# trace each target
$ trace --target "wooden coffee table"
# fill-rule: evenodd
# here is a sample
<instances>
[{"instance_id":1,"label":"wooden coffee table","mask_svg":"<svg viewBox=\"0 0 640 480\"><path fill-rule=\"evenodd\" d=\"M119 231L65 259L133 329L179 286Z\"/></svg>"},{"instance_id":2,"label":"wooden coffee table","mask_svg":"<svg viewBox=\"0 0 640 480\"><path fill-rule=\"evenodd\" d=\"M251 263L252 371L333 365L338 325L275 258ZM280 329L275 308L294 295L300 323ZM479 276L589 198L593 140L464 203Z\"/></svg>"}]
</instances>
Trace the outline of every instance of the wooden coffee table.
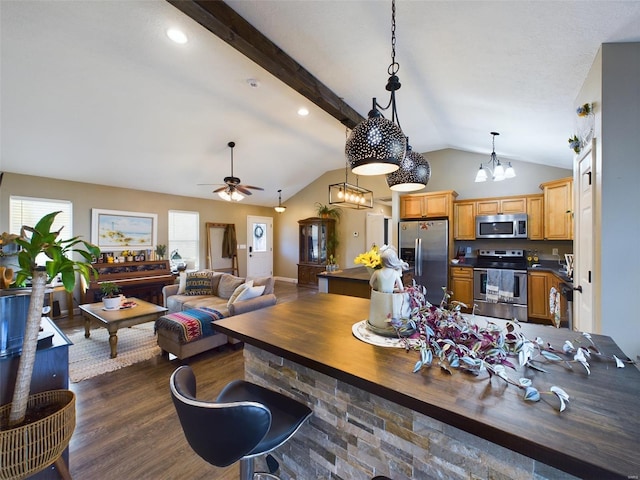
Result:
<instances>
[{"instance_id":1,"label":"wooden coffee table","mask_svg":"<svg viewBox=\"0 0 640 480\"><path fill-rule=\"evenodd\" d=\"M97 303L80 305L85 321L85 338L90 338L90 325L92 319L97 321L109 331L109 341L111 353L110 358L117 358L117 333L119 328L128 327L156 320L166 312L166 308L141 300L134 298L128 298L129 301L133 301L136 305L134 307L115 310L105 310L102 302Z\"/></svg>"}]
</instances>

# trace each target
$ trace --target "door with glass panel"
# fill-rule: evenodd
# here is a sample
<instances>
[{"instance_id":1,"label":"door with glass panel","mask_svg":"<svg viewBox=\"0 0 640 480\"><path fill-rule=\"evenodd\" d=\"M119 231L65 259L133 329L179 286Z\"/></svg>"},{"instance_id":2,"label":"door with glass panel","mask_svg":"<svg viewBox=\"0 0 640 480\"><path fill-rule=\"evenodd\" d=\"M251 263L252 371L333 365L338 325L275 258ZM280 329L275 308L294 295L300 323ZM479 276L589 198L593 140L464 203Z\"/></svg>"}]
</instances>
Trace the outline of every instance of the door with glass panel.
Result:
<instances>
[{"instance_id":1,"label":"door with glass panel","mask_svg":"<svg viewBox=\"0 0 640 480\"><path fill-rule=\"evenodd\" d=\"M273 275L273 219L269 217L247 216L247 277L269 276Z\"/></svg>"}]
</instances>

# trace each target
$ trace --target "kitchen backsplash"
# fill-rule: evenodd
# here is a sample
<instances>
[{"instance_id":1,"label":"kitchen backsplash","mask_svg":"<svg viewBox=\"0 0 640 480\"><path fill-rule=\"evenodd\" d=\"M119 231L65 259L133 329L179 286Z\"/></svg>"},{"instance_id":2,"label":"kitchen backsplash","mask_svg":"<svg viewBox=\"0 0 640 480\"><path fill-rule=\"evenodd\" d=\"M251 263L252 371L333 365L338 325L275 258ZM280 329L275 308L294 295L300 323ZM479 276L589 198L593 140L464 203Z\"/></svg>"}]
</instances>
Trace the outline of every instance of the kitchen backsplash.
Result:
<instances>
[{"instance_id":1,"label":"kitchen backsplash","mask_svg":"<svg viewBox=\"0 0 640 480\"><path fill-rule=\"evenodd\" d=\"M467 247L471 249L471 254L466 257L477 257L477 250L506 249L520 249L530 251L537 251L540 260L558 260L564 263L564 254L573 252L573 241L536 241L512 239L492 239L494 240L484 239L486 240L464 241L455 241L454 251L449 255L453 258L458 250L466 251ZM553 249L558 249L558 256L553 255Z\"/></svg>"}]
</instances>

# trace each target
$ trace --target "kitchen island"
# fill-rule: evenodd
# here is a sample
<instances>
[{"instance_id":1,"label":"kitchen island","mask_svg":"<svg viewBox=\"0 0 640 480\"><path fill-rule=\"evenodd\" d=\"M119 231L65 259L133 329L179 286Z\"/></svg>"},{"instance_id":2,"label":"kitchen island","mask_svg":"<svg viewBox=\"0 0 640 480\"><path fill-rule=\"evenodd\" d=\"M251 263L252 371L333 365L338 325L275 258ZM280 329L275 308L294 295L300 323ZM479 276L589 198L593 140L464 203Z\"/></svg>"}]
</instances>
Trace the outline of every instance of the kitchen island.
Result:
<instances>
[{"instance_id":1,"label":"kitchen island","mask_svg":"<svg viewBox=\"0 0 640 480\"><path fill-rule=\"evenodd\" d=\"M370 297L370 288L369 283L371 276L370 270L363 266L356 267L340 270L333 272L324 272L317 274L320 293L331 293L369 299ZM410 285L412 277L412 270L403 271L403 285Z\"/></svg>"},{"instance_id":2,"label":"kitchen island","mask_svg":"<svg viewBox=\"0 0 640 480\"><path fill-rule=\"evenodd\" d=\"M281 468L292 478L340 478L365 479L381 474L395 478L540 478L637 478L640 474L640 457L636 451L640 440L640 415L636 407L640 393L640 371L633 366L618 370L612 362L592 359L590 377L580 366L569 370L561 365L545 365L548 374L520 368L507 374L514 380L526 376L542 391L558 384L572 397L567 410L559 414L555 395L545 395L539 403L524 402L519 388L504 385L503 380L472 376L455 371L450 375L436 367L412 374L418 353L362 343L352 335L352 325L368 316L369 301L343 295L319 294L215 322L215 329L245 342L245 378L307 402L314 411L311 421L274 454L282 459ZM539 336L560 349L565 340L579 341L580 334L547 326L524 324L522 330L530 339ZM602 352L626 358L610 337L592 335Z\"/></svg>"}]
</instances>

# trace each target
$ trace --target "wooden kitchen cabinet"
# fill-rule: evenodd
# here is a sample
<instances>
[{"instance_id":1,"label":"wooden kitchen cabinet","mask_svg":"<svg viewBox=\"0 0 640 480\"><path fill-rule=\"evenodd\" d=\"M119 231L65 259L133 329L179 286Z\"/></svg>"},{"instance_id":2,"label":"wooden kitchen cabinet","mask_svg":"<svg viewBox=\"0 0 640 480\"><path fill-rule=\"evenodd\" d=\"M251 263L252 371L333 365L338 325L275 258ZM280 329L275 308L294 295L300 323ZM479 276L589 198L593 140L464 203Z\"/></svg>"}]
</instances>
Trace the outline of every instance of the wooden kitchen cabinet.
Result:
<instances>
[{"instance_id":1,"label":"wooden kitchen cabinet","mask_svg":"<svg viewBox=\"0 0 640 480\"><path fill-rule=\"evenodd\" d=\"M544 239L549 240L573 240L573 179L570 177L569 177L541 184L540 187L543 191L544 203Z\"/></svg>"},{"instance_id":2,"label":"wooden kitchen cabinet","mask_svg":"<svg viewBox=\"0 0 640 480\"><path fill-rule=\"evenodd\" d=\"M449 290L452 292L450 301L457 301L466 304L469 308L462 308L462 311L469 313L473 310L473 268L469 267L451 266L450 269L450 275Z\"/></svg>"},{"instance_id":3,"label":"wooden kitchen cabinet","mask_svg":"<svg viewBox=\"0 0 640 480\"><path fill-rule=\"evenodd\" d=\"M542 271L529 271L527 276L528 312L529 319L549 320L549 297L552 273Z\"/></svg>"},{"instance_id":4,"label":"wooden kitchen cabinet","mask_svg":"<svg viewBox=\"0 0 640 480\"><path fill-rule=\"evenodd\" d=\"M550 309L549 301L551 288L555 287L556 291L560 292L560 284L563 281L553 273L545 271L529 271L527 279L528 281L528 317L532 320L541 320L554 326L554 319ZM560 294L560 313L563 318L567 309L566 299Z\"/></svg>"},{"instance_id":5,"label":"wooden kitchen cabinet","mask_svg":"<svg viewBox=\"0 0 640 480\"><path fill-rule=\"evenodd\" d=\"M425 194L411 194L400 196L400 218L404 219L425 218L437 218L448 217L452 214L453 208L453 201L458 194L454 191L443 191L439 192L433 192Z\"/></svg>"},{"instance_id":6,"label":"wooden kitchen cabinet","mask_svg":"<svg viewBox=\"0 0 640 480\"><path fill-rule=\"evenodd\" d=\"M490 215L503 214L526 213L527 209L526 197L508 197L506 198L500 198L481 200L476 201L476 209L477 215Z\"/></svg>"},{"instance_id":7,"label":"wooden kitchen cabinet","mask_svg":"<svg viewBox=\"0 0 640 480\"><path fill-rule=\"evenodd\" d=\"M528 238L531 240L544 240L544 201L543 194L533 195L527 197L528 232Z\"/></svg>"},{"instance_id":8,"label":"wooden kitchen cabinet","mask_svg":"<svg viewBox=\"0 0 640 480\"><path fill-rule=\"evenodd\" d=\"M476 205L476 201L459 201L454 203L454 240L475 240L475 227Z\"/></svg>"}]
</instances>

